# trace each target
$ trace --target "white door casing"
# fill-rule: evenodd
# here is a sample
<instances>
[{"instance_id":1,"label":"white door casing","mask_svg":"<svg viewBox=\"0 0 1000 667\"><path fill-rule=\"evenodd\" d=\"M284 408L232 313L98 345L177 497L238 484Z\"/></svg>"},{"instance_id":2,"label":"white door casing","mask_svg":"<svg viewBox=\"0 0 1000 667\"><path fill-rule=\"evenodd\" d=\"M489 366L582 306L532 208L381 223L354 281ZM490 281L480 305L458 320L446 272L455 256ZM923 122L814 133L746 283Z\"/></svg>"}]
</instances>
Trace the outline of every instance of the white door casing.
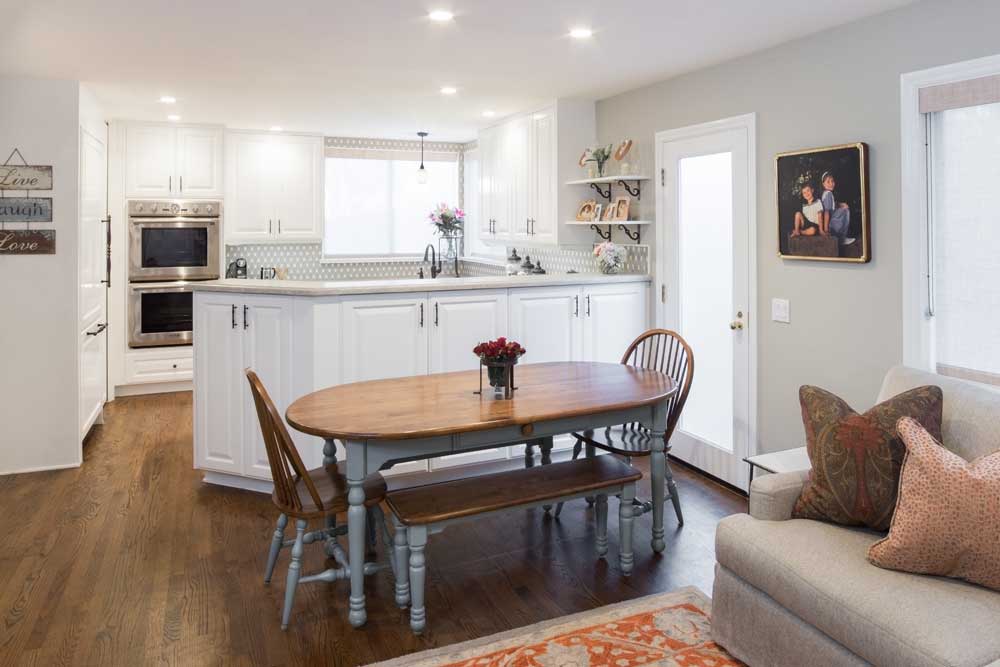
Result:
<instances>
[{"instance_id":1,"label":"white door casing","mask_svg":"<svg viewBox=\"0 0 1000 667\"><path fill-rule=\"evenodd\" d=\"M657 289L667 297L657 299L657 326L678 331L691 344L695 360L695 376L685 412L671 442L673 455L741 489L748 486L747 466L742 459L756 452L756 241L755 114L656 133L656 168L662 179L657 188ZM716 209L729 207L720 202L731 203L731 214ZM731 256L721 251L731 249Z\"/></svg>"}]
</instances>

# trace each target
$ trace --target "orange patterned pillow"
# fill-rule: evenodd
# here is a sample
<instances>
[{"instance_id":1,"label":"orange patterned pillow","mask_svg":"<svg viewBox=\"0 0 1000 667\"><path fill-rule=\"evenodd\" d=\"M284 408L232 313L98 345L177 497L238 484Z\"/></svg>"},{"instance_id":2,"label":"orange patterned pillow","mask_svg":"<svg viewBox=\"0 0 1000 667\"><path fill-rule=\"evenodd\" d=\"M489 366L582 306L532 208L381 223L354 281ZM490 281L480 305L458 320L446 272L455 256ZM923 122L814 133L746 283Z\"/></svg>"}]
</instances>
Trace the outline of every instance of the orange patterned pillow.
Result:
<instances>
[{"instance_id":1,"label":"orange patterned pillow","mask_svg":"<svg viewBox=\"0 0 1000 667\"><path fill-rule=\"evenodd\" d=\"M902 470L897 504L888 536L872 545L867 553L869 561L879 567L923 574L940 575L962 579L1000 591L1000 451L968 462L945 448L911 417L899 419L897 429L905 444L907 451Z\"/></svg>"}]
</instances>

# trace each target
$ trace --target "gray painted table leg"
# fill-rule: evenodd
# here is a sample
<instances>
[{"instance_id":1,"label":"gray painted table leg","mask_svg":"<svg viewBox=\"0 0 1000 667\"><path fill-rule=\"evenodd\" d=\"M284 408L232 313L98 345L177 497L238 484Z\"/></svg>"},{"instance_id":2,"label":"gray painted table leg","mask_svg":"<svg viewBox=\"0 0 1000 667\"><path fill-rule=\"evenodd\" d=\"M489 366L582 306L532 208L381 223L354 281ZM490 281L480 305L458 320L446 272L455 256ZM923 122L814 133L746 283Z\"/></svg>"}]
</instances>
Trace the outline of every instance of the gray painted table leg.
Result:
<instances>
[{"instance_id":1,"label":"gray painted table leg","mask_svg":"<svg viewBox=\"0 0 1000 667\"><path fill-rule=\"evenodd\" d=\"M328 536L324 545L324 549L327 555L332 557L335 549L336 538L334 532L336 525L336 516L331 515L326 518L326 527L328 531ZM336 441L332 439L327 439L324 441L323 456L323 466L337 465Z\"/></svg>"},{"instance_id":2,"label":"gray painted table leg","mask_svg":"<svg viewBox=\"0 0 1000 667\"><path fill-rule=\"evenodd\" d=\"M608 551L607 527L608 515L608 496L604 494L596 496L596 549L599 558L605 557Z\"/></svg>"},{"instance_id":3,"label":"gray painted table leg","mask_svg":"<svg viewBox=\"0 0 1000 667\"><path fill-rule=\"evenodd\" d=\"M365 508L365 493L363 487L365 475L365 442L349 441L347 445L347 482L349 487L348 498L348 529L350 576L349 620L352 626L356 628L363 626L367 620L364 589L364 569L367 531L366 526L367 512Z\"/></svg>"},{"instance_id":4,"label":"gray painted table leg","mask_svg":"<svg viewBox=\"0 0 1000 667\"><path fill-rule=\"evenodd\" d=\"M411 592L411 600L410 623L412 631L416 634L421 634L426 626L425 591L426 572L424 550L427 539L427 526L413 526L407 529L407 534L410 548L409 569Z\"/></svg>"},{"instance_id":5,"label":"gray painted table leg","mask_svg":"<svg viewBox=\"0 0 1000 667\"><path fill-rule=\"evenodd\" d=\"M547 437L539 440L539 445L541 453L541 461L542 465L551 465L551 453L554 445L554 441L553 437ZM548 514L551 510L553 505L544 505L543 510Z\"/></svg>"},{"instance_id":6,"label":"gray painted table leg","mask_svg":"<svg viewBox=\"0 0 1000 667\"><path fill-rule=\"evenodd\" d=\"M407 535L407 528L393 515L394 533L393 543L394 547L393 557L396 563L395 598L398 608L405 609L410 603L409 564L409 551Z\"/></svg>"},{"instance_id":7,"label":"gray painted table leg","mask_svg":"<svg viewBox=\"0 0 1000 667\"><path fill-rule=\"evenodd\" d=\"M624 486L620 499L619 506L620 552L620 566L624 575L627 576L631 574L634 562L633 547L633 522L634 512L633 501L635 497L635 483L629 483Z\"/></svg>"},{"instance_id":8,"label":"gray painted table leg","mask_svg":"<svg viewBox=\"0 0 1000 667\"><path fill-rule=\"evenodd\" d=\"M284 533L288 519L286 515L282 513L278 518L271 544L266 567L264 580L265 584L270 583L277 559L284 540Z\"/></svg>"},{"instance_id":9,"label":"gray painted table leg","mask_svg":"<svg viewBox=\"0 0 1000 667\"><path fill-rule=\"evenodd\" d=\"M296 538L291 553L291 562L287 573L285 597L281 624L282 630L287 629L301 571L301 562L303 554L303 543L304 535L307 525L307 521L299 518L296 522Z\"/></svg>"}]
</instances>

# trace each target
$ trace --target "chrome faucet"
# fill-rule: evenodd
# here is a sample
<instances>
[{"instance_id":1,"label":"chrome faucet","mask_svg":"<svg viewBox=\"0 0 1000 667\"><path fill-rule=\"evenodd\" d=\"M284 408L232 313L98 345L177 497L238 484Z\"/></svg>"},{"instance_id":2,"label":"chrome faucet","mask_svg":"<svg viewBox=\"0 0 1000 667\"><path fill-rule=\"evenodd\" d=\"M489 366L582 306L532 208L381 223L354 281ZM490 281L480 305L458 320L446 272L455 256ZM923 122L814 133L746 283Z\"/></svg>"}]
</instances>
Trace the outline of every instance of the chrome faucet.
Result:
<instances>
[{"instance_id":1,"label":"chrome faucet","mask_svg":"<svg viewBox=\"0 0 1000 667\"><path fill-rule=\"evenodd\" d=\"M433 244L428 244L425 249L423 259L424 263L428 261L428 251L430 251L430 260L431 264L430 268L431 278L436 278L443 270L440 262L437 258L435 249Z\"/></svg>"}]
</instances>

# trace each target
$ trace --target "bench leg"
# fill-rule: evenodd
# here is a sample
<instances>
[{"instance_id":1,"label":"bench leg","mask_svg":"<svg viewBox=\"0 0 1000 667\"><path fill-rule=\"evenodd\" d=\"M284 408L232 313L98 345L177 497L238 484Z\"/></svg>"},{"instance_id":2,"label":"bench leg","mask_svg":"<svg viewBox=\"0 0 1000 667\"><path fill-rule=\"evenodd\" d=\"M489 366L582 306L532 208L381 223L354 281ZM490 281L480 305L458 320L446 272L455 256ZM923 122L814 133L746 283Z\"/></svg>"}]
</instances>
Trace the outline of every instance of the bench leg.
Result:
<instances>
[{"instance_id":1,"label":"bench leg","mask_svg":"<svg viewBox=\"0 0 1000 667\"><path fill-rule=\"evenodd\" d=\"M619 504L620 553L620 566L624 575L628 576L632 572L634 560L633 549L633 516L634 512L633 503L635 496L635 486L634 482L623 486Z\"/></svg>"},{"instance_id":2,"label":"bench leg","mask_svg":"<svg viewBox=\"0 0 1000 667\"><path fill-rule=\"evenodd\" d=\"M602 558L605 557L608 551L607 527L608 515L608 496L605 494L601 494L596 497L596 548L598 557Z\"/></svg>"},{"instance_id":3,"label":"bench leg","mask_svg":"<svg viewBox=\"0 0 1000 667\"><path fill-rule=\"evenodd\" d=\"M394 552L393 557L396 563L395 598L398 608L404 609L409 605L410 599L409 569L409 550L407 536L407 530L397 517L393 516L394 530Z\"/></svg>"},{"instance_id":4,"label":"bench leg","mask_svg":"<svg viewBox=\"0 0 1000 667\"><path fill-rule=\"evenodd\" d=\"M291 562L287 573L285 597L281 623L282 630L287 629L296 591L301 573L301 562L304 550L303 545L305 530L307 526L307 521L299 518L296 522L296 538L291 553Z\"/></svg>"},{"instance_id":5,"label":"bench leg","mask_svg":"<svg viewBox=\"0 0 1000 667\"><path fill-rule=\"evenodd\" d=\"M407 530L410 554L409 559L409 573L411 592L411 600L410 623L412 631L416 634L421 634L426 626L425 591L426 572L424 550L426 544L428 531L426 526L411 526Z\"/></svg>"},{"instance_id":6,"label":"bench leg","mask_svg":"<svg viewBox=\"0 0 1000 667\"><path fill-rule=\"evenodd\" d=\"M284 541L284 532L287 525L288 518L285 514L281 514L278 519L272 540L269 553L266 567L264 581L266 585L271 582L272 576L280 550Z\"/></svg>"}]
</instances>

